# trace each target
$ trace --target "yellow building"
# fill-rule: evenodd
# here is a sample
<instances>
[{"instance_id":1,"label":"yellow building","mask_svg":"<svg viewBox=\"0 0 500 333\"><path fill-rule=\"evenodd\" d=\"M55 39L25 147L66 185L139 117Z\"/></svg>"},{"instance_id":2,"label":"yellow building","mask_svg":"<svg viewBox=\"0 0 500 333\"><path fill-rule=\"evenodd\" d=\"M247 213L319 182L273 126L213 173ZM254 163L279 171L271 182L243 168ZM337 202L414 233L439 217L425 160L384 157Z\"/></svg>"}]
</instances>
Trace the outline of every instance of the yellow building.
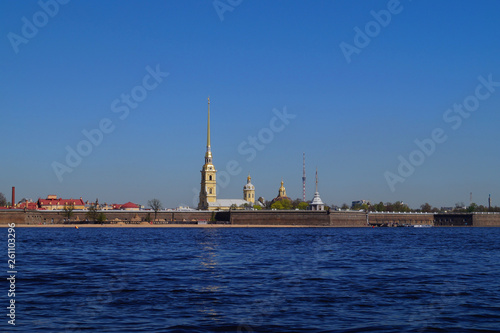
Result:
<instances>
[{"instance_id":1,"label":"yellow building","mask_svg":"<svg viewBox=\"0 0 500 333\"><path fill-rule=\"evenodd\" d=\"M82 198L78 199L65 199L59 198L55 195L48 195L47 199L43 199L39 198L37 204L40 209L51 210L61 210L67 207L72 207L76 210L81 210L85 209L85 204Z\"/></svg>"},{"instance_id":2,"label":"yellow building","mask_svg":"<svg viewBox=\"0 0 500 333\"><path fill-rule=\"evenodd\" d=\"M213 164L212 160L212 156L210 138L210 98L208 98L208 111L207 134L207 143L205 157L205 163L202 168L201 173L201 188L199 196L199 202L198 209L205 210L209 209L209 203L215 203L217 199L216 194L216 170Z\"/></svg>"},{"instance_id":3,"label":"yellow building","mask_svg":"<svg viewBox=\"0 0 500 333\"><path fill-rule=\"evenodd\" d=\"M218 210L241 209L246 205L251 205L254 201L240 199L217 199L216 188L216 175L217 171L213 164L211 148L210 131L210 100L208 97L208 111L207 134L207 143L205 157L205 162L201 171L201 185L198 208L200 210L208 210L213 211ZM255 190L250 182L253 189L248 193L249 197L255 198Z\"/></svg>"}]
</instances>

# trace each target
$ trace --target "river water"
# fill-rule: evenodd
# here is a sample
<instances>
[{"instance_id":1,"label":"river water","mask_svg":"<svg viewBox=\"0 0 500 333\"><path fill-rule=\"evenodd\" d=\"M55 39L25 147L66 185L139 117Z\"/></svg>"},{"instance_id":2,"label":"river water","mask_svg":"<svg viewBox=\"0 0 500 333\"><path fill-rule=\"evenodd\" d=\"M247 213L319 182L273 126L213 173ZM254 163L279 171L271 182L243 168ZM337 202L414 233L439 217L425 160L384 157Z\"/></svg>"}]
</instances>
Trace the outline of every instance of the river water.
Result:
<instances>
[{"instance_id":1,"label":"river water","mask_svg":"<svg viewBox=\"0 0 500 333\"><path fill-rule=\"evenodd\" d=\"M78 229L64 228L16 228L16 326L9 325L7 316L3 315L0 331L12 332L499 332L500 325L500 228L83 228ZM1 299L3 310L10 304L5 290ZM7 240L7 228L1 228L1 232ZM5 264L7 268L7 250L5 245Z\"/></svg>"}]
</instances>

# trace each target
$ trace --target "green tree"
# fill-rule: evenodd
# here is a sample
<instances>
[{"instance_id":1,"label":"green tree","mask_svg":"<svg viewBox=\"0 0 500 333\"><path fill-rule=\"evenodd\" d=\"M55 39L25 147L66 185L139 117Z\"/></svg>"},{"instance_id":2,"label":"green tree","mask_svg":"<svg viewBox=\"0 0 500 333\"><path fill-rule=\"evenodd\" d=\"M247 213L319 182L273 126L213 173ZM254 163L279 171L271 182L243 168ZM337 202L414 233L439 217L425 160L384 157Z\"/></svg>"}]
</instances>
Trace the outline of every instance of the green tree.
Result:
<instances>
[{"instance_id":1,"label":"green tree","mask_svg":"<svg viewBox=\"0 0 500 333\"><path fill-rule=\"evenodd\" d=\"M476 210L478 212L486 212L488 211L488 207L487 207L483 205L479 205Z\"/></svg>"},{"instance_id":2,"label":"green tree","mask_svg":"<svg viewBox=\"0 0 500 333\"><path fill-rule=\"evenodd\" d=\"M64 206L63 210L63 214L69 221L71 218L74 214L73 209L74 211L74 203L67 205Z\"/></svg>"},{"instance_id":3,"label":"green tree","mask_svg":"<svg viewBox=\"0 0 500 333\"><path fill-rule=\"evenodd\" d=\"M422 212L428 213L432 212L433 208L429 203L425 203L420 206Z\"/></svg>"},{"instance_id":4,"label":"green tree","mask_svg":"<svg viewBox=\"0 0 500 333\"><path fill-rule=\"evenodd\" d=\"M282 210L284 209L283 205L281 201L277 201L273 203L272 203L270 207L272 209Z\"/></svg>"},{"instance_id":5,"label":"green tree","mask_svg":"<svg viewBox=\"0 0 500 333\"><path fill-rule=\"evenodd\" d=\"M386 209L386 208L383 202L379 202L379 203L374 205L373 207L374 211L381 212L385 211Z\"/></svg>"},{"instance_id":6,"label":"green tree","mask_svg":"<svg viewBox=\"0 0 500 333\"><path fill-rule=\"evenodd\" d=\"M106 215L102 212L100 212L97 217L97 221L101 223L105 222L107 219Z\"/></svg>"},{"instance_id":7,"label":"green tree","mask_svg":"<svg viewBox=\"0 0 500 333\"><path fill-rule=\"evenodd\" d=\"M343 203L342 207L341 205L341 210L345 210L349 209L349 206L345 203Z\"/></svg>"},{"instance_id":8,"label":"green tree","mask_svg":"<svg viewBox=\"0 0 500 333\"><path fill-rule=\"evenodd\" d=\"M386 205L388 211L397 212L409 212L411 211L409 207L405 204L400 201L396 201L398 202L392 203L394 204L388 203Z\"/></svg>"},{"instance_id":9,"label":"green tree","mask_svg":"<svg viewBox=\"0 0 500 333\"><path fill-rule=\"evenodd\" d=\"M4 194L0 192L0 207L3 207L7 205L7 202L6 198Z\"/></svg>"},{"instance_id":10,"label":"green tree","mask_svg":"<svg viewBox=\"0 0 500 333\"><path fill-rule=\"evenodd\" d=\"M349 209L359 211L361 209L361 205L359 204L355 204L357 205L354 205Z\"/></svg>"},{"instance_id":11,"label":"green tree","mask_svg":"<svg viewBox=\"0 0 500 333\"><path fill-rule=\"evenodd\" d=\"M302 202L298 203L298 204L296 208L298 208L300 210L306 210L309 205L307 202Z\"/></svg>"},{"instance_id":12,"label":"green tree","mask_svg":"<svg viewBox=\"0 0 500 333\"><path fill-rule=\"evenodd\" d=\"M163 208L161 202L157 199L155 198L148 201L148 207L150 207L153 211L154 209L155 215L155 222L157 218L157 212Z\"/></svg>"},{"instance_id":13,"label":"green tree","mask_svg":"<svg viewBox=\"0 0 500 333\"><path fill-rule=\"evenodd\" d=\"M471 203L469 207L467 208L467 212L471 213L477 211L478 211L478 205L474 203Z\"/></svg>"},{"instance_id":14,"label":"green tree","mask_svg":"<svg viewBox=\"0 0 500 333\"><path fill-rule=\"evenodd\" d=\"M294 209L293 208L292 203L291 201L287 199L282 199L284 200L279 200L275 202L271 205L271 209L288 210Z\"/></svg>"},{"instance_id":15,"label":"green tree","mask_svg":"<svg viewBox=\"0 0 500 333\"><path fill-rule=\"evenodd\" d=\"M97 221L99 216L99 213L97 209L95 204L93 204L88 208L88 212L86 214L88 220L93 221Z\"/></svg>"},{"instance_id":16,"label":"green tree","mask_svg":"<svg viewBox=\"0 0 500 333\"><path fill-rule=\"evenodd\" d=\"M284 208L285 210L289 210L293 209L293 206L291 201L286 199L282 200L281 199Z\"/></svg>"},{"instance_id":17,"label":"green tree","mask_svg":"<svg viewBox=\"0 0 500 333\"><path fill-rule=\"evenodd\" d=\"M258 205L254 205L253 208L256 210L262 210L262 206L257 204Z\"/></svg>"}]
</instances>

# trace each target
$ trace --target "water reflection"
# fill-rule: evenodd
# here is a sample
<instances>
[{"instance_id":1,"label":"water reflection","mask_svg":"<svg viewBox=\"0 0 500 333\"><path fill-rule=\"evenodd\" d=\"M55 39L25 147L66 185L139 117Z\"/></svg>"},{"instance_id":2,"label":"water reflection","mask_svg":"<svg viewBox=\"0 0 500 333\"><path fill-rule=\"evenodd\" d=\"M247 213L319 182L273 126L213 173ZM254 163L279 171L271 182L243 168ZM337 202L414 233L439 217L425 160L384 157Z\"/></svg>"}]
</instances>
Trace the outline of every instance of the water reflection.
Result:
<instances>
[{"instance_id":1,"label":"water reflection","mask_svg":"<svg viewBox=\"0 0 500 333\"><path fill-rule=\"evenodd\" d=\"M200 282L195 289L199 296L201 306L199 310L205 317L215 321L221 321L221 316L218 310L218 306L221 302L221 295L223 287L222 282L224 279L220 263L220 250L219 252L220 232L218 229L214 229L202 228L196 240L199 250L200 268L200 275L198 278Z\"/></svg>"}]
</instances>

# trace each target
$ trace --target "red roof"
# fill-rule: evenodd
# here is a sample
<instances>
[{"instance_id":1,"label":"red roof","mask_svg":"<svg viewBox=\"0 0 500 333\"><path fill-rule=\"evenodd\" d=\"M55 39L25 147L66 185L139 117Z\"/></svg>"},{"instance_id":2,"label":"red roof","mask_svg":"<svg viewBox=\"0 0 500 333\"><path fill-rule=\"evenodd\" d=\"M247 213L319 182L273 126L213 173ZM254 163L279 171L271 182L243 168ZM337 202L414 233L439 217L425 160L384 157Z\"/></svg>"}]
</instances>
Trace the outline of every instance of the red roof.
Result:
<instances>
[{"instance_id":1,"label":"red roof","mask_svg":"<svg viewBox=\"0 0 500 333\"><path fill-rule=\"evenodd\" d=\"M22 209L27 208L25 209L34 210L38 209L38 204L35 202L23 202L17 206L17 208Z\"/></svg>"},{"instance_id":2,"label":"red roof","mask_svg":"<svg viewBox=\"0 0 500 333\"><path fill-rule=\"evenodd\" d=\"M58 198L56 199L38 199L38 204L41 206L57 206L57 205L61 206L70 205L72 204L76 206L84 206L85 204L82 198L78 199L66 199Z\"/></svg>"},{"instance_id":3,"label":"red roof","mask_svg":"<svg viewBox=\"0 0 500 333\"><path fill-rule=\"evenodd\" d=\"M122 205L121 206L120 208L122 209L129 208L139 208L139 206L131 202L128 202Z\"/></svg>"}]
</instances>

